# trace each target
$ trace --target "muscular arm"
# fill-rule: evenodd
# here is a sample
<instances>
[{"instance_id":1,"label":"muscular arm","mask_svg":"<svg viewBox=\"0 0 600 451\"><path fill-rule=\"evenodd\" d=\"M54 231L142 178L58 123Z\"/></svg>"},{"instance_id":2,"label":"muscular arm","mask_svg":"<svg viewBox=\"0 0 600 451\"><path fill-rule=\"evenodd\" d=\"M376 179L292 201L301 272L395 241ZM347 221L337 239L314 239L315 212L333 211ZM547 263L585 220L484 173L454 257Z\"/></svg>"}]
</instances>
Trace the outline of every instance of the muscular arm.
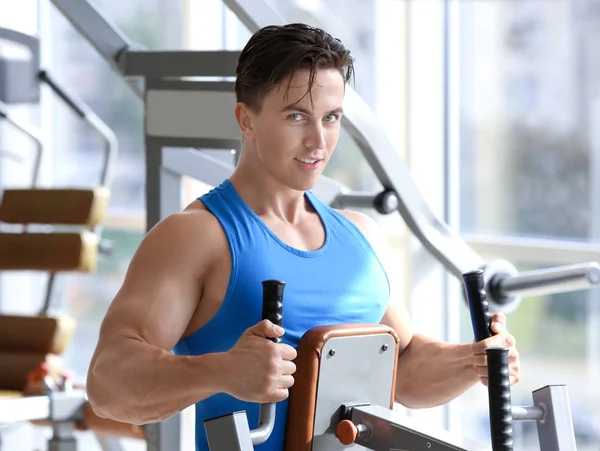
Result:
<instances>
[{"instance_id":1,"label":"muscular arm","mask_svg":"<svg viewBox=\"0 0 600 451\"><path fill-rule=\"evenodd\" d=\"M480 379L475 370L473 353L470 344L449 344L413 332L408 313L394 288L392 283L392 291L390 300L382 322L395 330L400 338L400 355L398 361L396 387L396 401L408 408L426 408L445 404L471 388ZM372 219L358 212L342 212L357 225L370 242L384 266L390 267L386 241L379 227Z\"/></svg>"},{"instance_id":2,"label":"muscular arm","mask_svg":"<svg viewBox=\"0 0 600 451\"><path fill-rule=\"evenodd\" d=\"M396 401L408 408L426 408L438 406L446 403L461 395L479 381L474 364L474 359L470 344L452 344L439 341L420 334L413 334L407 346L402 349L398 361L396 385ZM382 322L401 333L406 314L391 304L387 310Z\"/></svg>"},{"instance_id":3,"label":"muscular arm","mask_svg":"<svg viewBox=\"0 0 600 451\"><path fill-rule=\"evenodd\" d=\"M128 423L141 424L164 420L196 402L220 391L218 372L221 357L217 354L194 357L172 355L170 351L182 336L201 298L202 276L210 266L214 249L215 220L207 212L198 210L175 214L167 218L152 229L143 240L132 260L122 286L111 305L101 326L99 340L89 368L87 383L88 396L94 411L101 416Z\"/></svg>"}]
</instances>

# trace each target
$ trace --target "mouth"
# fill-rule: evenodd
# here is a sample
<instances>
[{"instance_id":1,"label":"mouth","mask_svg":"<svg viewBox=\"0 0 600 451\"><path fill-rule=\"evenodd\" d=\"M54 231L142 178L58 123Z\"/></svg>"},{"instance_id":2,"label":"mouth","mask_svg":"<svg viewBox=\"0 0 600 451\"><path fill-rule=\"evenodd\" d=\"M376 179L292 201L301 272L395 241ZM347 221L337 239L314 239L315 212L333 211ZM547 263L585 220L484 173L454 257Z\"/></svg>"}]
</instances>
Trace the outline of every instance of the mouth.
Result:
<instances>
[{"instance_id":1,"label":"mouth","mask_svg":"<svg viewBox=\"0 0 600 451\"><path fill-rule=\"evenodd\" d=\"M323 159L298 158L297 158L294 159L299 162L301 166L307 169L314 169L318 168L321 164L323 160Z\"/></svg>"}]
</instances>

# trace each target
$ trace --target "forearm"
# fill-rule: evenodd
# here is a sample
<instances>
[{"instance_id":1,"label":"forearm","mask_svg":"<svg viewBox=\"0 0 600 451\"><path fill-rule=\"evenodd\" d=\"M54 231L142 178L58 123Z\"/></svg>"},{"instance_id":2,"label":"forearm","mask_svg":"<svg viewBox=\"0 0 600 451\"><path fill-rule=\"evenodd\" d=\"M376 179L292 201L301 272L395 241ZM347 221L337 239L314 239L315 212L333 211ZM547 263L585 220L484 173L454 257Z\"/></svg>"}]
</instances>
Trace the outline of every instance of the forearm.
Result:
<instances>
[{"instance_id":1,"label":"forearm","mask_svg":"<svg viewBox=\"0 0 600 451\"><path fill-rule=\"evenodd\" d=\"M87 380L87 391L90 402L95 412L100 416L131 424L145 424L164 420L176 414L192 404L222 391L220 384L222 377L220 373L221 361L221 354L210 354L202 356L176 356L164 350L134 339L123 339L113 346L107 345L98 354L89 370Z\"/></svg>"},{"instance_id":2,"label":"forearm","mask_svg":"<svg viewBox=\"0 0 600 451\"><path fill-rule=\"evenodd\" d=\"M479 380L473 364L473 357L470 345L466 344L452 344L440 342L421 335L415 334L411 341L398 360L396 391L396 401L409 408L425 408L438 406L449 402L469 389Z\"/></svg>"}]
</instances>

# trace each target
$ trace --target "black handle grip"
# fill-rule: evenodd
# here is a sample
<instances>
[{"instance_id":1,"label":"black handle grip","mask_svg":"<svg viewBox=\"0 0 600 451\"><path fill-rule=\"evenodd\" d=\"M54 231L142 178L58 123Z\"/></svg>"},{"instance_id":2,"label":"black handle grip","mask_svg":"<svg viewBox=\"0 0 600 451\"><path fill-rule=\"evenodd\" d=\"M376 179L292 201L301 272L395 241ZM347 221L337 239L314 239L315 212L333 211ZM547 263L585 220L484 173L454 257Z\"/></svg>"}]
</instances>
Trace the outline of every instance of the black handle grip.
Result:
<instances>
[{"instance_id":1,"label":"black handle grip","mask_svg":"<svg viewBox=\"0 0 600 451\"><path fill-rule=\"evenodd\" d=\"M491 439L493 451L512 451L514 443L512 420L512 406L510 380L508 358L509 352L508 348L486 348L488 368L488 389Z\"/></svg>"},{"instance_id":2,"label":"black handle grip","mask_svg":"<svg viewBox=\"0 0 600 451\"><path fill-rule=\"evenodd\" d=\"M283 303L283 299L285 284L285 282L278 280L266 280L262 282L263 288L263 295L262 318L271 321L274 325L282 326ZM281 336L271 339L276 343L281 342Z\"/></svg>"},{"instance_id":3,"label":"black handle grip","mask_svg":"<svg viewBox=\"0 0 600 451\"><path fill-rule=\"evenodd\" d=\"M488 390L491 438L493 451L512 451L514 442L513 435L511 394L507 348L486 348L488 371ZM491 329L491 316L487 299L483 274L483 270L479 269L463 274L463 279L470 312L475 339L478 342L490 337L494 334Z\"/></svg>"},{"instance_id":4,"label":"black handle grip","mask_svg":"<svg viewBox=\"0 0 600 451\"><path fill-rule=\"evenodd\" d=\"M484 284L483 270L479 269L463 274L463 279L470 311L471 318L475 339L478 342L490 337L493 335L491 328L491 315L489 311L489 303L488 305Z\"/></svg>"}]
</instances>

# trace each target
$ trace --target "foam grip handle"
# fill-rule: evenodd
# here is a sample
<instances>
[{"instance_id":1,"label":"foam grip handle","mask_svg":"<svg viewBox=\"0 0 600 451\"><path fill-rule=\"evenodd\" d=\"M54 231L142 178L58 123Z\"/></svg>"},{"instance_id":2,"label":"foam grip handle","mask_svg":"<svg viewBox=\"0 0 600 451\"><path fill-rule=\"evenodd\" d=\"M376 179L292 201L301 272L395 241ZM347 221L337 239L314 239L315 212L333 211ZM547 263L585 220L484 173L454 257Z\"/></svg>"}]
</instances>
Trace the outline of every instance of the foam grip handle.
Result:
<instances>
[{"instance_id":1,"label":"foam grip handle","mask_svg":"<svg viewBox=\"0 0 600 451\"><path fill-rule=\"evenodd\" d=\"M262 320L266 319L270 321L274 324L282 327L283 311L283 299L285 284L285 282L278 280L266 280L262 282L263 290ZM276 343L281 342L281 337L280 337L270 339Z\"/></svg>"},{"instance_id":2,"label":"foam grip handle","mask_svg":"<svg viewBox=\"0 0 600 451\"><path fill-rule=\"evenodd\" d=\"M493 335L491 328L491 316L484 285L483 270L480 269L463 274L463 280L470 311L471 320L474 332L475 340L478 342L490 337Z\"/></svg>"},{"instance_id":3,"label":"foam grip handle","mask_svg":"<svg viewBox=\"0 0 600 451\"><path fill-rule=\"evenodd\" d=\"M508 348L486 348L488 367L488 388L491 438L493 451L512 451L514 442L512 420L512 406L508 358L509 354Z\"/></svg>"}]
</instances>

